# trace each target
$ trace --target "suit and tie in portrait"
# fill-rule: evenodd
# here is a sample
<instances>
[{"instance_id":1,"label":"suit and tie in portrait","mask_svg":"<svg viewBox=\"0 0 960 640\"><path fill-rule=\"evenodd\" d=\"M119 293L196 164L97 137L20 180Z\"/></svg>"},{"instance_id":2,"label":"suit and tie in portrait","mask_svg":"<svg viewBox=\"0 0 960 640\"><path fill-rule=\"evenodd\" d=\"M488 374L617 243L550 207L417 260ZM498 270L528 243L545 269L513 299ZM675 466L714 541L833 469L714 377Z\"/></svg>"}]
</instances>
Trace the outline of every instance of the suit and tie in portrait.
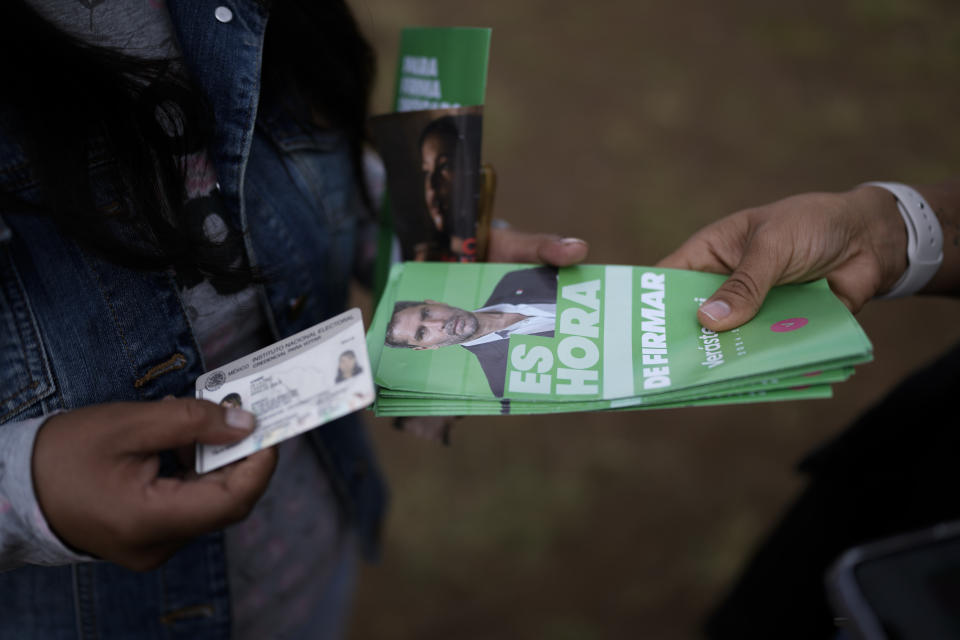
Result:
<instances>
[{"instance_id":1,"label":"suit and tie in portrait","mask_svg":"<svg viewBox=\"0 0 960 640\"><path fill-rule=\"evenodd\" d=\"M487 379L492 394L498 398L503 398L508 359L509 336L515 334L546 337L553 337L555 325L557 286L557 269L550 267L534 267L505 273L483 305L473 311L461 309L435 300L397 302L386 332L385 344L392 347L420 350L459 345L475 355Z\"/></svg>"},{"instance_id":2,"label":"suit and tie in portrait","mask_svg":"<svg viewBox=\"0 0 960 640\"><path fill-rule=\"evenodd\" d=\"M557 270L548 266L509 272L502 278L482 308L503 304L555 304L557 295ZM508 359L509 333L499 339L471 346L464 344L460 345L476 356L486 376L494 395L499 398L503 396ZM547 337L554 337L554 330L528 334Z\"/></svg>"}]
</instances>

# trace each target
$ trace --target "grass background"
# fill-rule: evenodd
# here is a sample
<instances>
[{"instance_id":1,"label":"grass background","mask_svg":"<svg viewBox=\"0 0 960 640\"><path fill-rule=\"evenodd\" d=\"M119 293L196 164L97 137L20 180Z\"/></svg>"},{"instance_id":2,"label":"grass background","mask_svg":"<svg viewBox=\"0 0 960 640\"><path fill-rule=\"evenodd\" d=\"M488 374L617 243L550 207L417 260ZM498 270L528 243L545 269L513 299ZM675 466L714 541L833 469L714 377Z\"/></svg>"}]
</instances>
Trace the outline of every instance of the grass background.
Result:
<instances>
[{"instance_id":1,"label":"grass background","mask_svg":"<svg viewBox=\"0 0 960 640\"><path fill-rule=\"evenodd\" d=\"M381 71L374 99L374 112L389 110L400 28L412 25L493 27L483 158L498 167L496 214L522 229L550 231L589 239L592 263L651 264L707 222L741 208L809 190L844 190L871 178L930 183L956 174L960 143L960 7L948 0L823 0L783 3L754 0L609 0L599 3L526 1L350 0L359 22L378 52ZM875 346L875 359L824 401L654 412L460 420L448 450L392 430L389 420L368 420L393 492L381 564L363 568L350 635L356 639L606 638L696 638L700 617L721 594L752 547L802 485L792 466L809 449L837 432L908 373L960 338L956 301L920 299L874 303L858 316ZM370 301L357 294L368 315Z\"/></svg>"}]
</instances>

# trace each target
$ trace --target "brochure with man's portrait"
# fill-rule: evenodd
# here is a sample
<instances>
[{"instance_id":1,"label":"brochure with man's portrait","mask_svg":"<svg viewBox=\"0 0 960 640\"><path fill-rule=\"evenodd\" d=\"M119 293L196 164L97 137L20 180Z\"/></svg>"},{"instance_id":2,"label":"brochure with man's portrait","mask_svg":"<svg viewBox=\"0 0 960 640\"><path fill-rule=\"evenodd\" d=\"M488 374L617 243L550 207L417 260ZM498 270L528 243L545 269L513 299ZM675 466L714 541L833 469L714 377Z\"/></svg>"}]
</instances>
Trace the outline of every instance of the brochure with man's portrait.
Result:
<instances>
[{"instance_id":1,"label":"brochure with man's portrait","mask_svg":"<svg viewBox=\"0 0 960 640\"><path fill-rule=\"evenodd\" d=\"M696 309L722 283L724 276L643 266L583 265L559 269L537 265L406 263L395 267L367 338L379 391L375 409L385 415L524 413L639 408L828 397L832 385L852 375L852 366L872 359L872 347L858 323L823 281L775 288L756 317L738 329L718 334L698 324Z\"/></svg>"}]
</instances>

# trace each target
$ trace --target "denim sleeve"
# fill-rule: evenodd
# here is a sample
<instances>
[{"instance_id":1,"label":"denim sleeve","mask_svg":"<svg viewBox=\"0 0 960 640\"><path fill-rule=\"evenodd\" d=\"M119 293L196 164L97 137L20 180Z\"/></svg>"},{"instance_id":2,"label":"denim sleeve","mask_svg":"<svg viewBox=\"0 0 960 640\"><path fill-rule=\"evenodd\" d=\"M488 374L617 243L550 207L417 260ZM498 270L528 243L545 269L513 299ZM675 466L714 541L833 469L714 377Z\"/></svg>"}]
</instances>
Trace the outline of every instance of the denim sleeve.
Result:
<instances>
[{"instance_id":1,"label":"denim sleeve","mask_svg":"<svg viewBox=\"0 0 960 640\"><path fill-rule=\"evenodd\" d=\"M49 416L0 425L0 571L11 569L23 564L56 565L91 560L92 558L75 553L66 547L51 530L37 502L32 477L32 453L37 432Z\"/></svg>"}]
</instances>

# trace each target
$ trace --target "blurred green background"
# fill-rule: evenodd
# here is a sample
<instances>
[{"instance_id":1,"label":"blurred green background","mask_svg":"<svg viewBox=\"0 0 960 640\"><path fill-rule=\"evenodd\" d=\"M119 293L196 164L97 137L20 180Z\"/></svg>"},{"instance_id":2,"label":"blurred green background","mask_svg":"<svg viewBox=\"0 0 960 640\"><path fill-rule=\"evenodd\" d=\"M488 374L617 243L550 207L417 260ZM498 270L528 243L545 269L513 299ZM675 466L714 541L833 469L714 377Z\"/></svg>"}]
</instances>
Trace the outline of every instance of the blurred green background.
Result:
<instances>
[{"instance_id":1,"label":"blurred green background","mask_svg":"<svg viewBox=\"0 0 960 640\"><path fill-rule=\"evenodd\" d=\"M358 20L378 52L381 65L373 112L389 110L400 28L408 25L493 27L483 153L500 174L495 214L522 229L558 232L590 240L592 262L651 264L700 227L729 212L809 190L845 190L870 178L931 183L956 174L960 142L960 7L950 0L825 0L779 3L756 0L609 0L597 3L527 1L349 0ZM957 302L921 299L874 303L858 316L875 346L875 360L838 388L832 400L707 409L459 420L448 449L393 430L388 420L368 419L393 491L382 563L363 568L350 637L365 639L608 638L695 638L700 618L722 593L753 546L803 484L792 468L805 451L839 431L901 378L960 338ZM369 299L356 295L369 315Z\"/></svg>"}]
</instances>

